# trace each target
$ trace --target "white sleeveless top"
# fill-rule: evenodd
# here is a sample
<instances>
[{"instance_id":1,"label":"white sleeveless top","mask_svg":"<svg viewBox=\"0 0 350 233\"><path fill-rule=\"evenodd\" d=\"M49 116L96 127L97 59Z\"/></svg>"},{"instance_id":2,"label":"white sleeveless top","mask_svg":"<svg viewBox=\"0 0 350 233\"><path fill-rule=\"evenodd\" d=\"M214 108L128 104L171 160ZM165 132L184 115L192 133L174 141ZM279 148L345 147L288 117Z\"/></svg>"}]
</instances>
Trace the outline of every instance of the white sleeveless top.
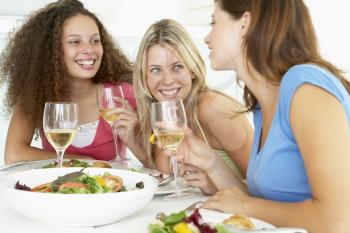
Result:
<instances>
[{"instance_id":1,"label":"white sleeveless top","mask_svg":"<svg viewBox=\"0 0 350 233\"><path fill-rule=\"evenodd\" d=\"M73 146L80 148L85 147L91 144L93 141L95 137L99 121L94 121L84 124L78 125L76 135L72 143Z\"/></svg>"}]
</instances>

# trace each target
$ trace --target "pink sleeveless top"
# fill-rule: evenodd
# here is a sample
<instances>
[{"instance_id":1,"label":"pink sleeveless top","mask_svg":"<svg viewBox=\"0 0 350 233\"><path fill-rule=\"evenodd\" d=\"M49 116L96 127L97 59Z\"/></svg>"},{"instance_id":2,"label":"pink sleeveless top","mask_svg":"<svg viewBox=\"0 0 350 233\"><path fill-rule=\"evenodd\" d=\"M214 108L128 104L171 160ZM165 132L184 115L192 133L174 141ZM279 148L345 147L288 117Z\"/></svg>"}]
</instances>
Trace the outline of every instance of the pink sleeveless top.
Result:
<instances>
[{"instance_id":1,"label":"pink sleeveless top","mask_svg":"<svg viewBox=\"0 0 350 233\"><path fill-rule=\"evenodd\" d=\"M67 154L85 155L90 156L97 160L107 160L105 161L111 160L115 158L115 149L112 132L111 126L100 116L98 121L98 125L94 139L91 144L85 147L80 148L72 145L67 148L65 152ZM121 83L125 98L133 108L136 108L136 101L134 96L133 89L132 85L127 83L123 82ZM42 147L43 149L49 151L55 151L48 141L44 133L41 131ZM109 83L104 85L106 87L114 85L114 84ZM118 145L122 146L122 142L118 138Z\"/></svg>"}]
</instances>

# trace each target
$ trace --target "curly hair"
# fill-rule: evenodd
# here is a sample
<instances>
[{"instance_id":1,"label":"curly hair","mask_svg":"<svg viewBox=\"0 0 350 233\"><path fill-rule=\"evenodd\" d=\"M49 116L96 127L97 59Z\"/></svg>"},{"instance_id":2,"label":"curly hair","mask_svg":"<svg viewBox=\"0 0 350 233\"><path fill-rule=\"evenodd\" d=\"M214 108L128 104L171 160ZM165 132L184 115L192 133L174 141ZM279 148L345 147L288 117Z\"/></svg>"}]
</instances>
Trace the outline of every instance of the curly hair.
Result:
<instances>
[{"instance_id":1,"label":"curly hair","mask_svg":"<svg viewBox=\"0 0 350 233\"><path fill-rule=\"evenodd\" d=\"M36 129L42 129L42 118L45 102L50 101L70 101L70 80L64 63L62 43L63 25L65 21L74 16L79 15L84 15L92 18L96 23L99 30L101 41L104 51L100 68L97 73L92 79L93 83L102 83L123 81L131 83L132 64L113 41L112 37L108 33L98 18L91 12L86 9L80 1L76 0L60 0L46 6L30 15L28 19L18 31L13 33L10 36L8 44L2 53L0 63L0 84L7 83L8 87L4 103L7 111L10 115L14 108L19 109L29 122L31 122Z\"/></svg>"}]
</instances>

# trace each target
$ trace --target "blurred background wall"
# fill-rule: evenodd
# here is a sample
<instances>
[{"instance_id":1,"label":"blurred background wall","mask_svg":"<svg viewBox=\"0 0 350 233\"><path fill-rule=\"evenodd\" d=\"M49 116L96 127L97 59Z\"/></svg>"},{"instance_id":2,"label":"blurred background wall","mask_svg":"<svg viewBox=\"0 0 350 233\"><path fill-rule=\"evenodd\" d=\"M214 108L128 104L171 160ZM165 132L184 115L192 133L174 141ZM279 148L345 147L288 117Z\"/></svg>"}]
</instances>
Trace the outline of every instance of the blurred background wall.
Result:
<instances>
[{"instance_id":1,"label":"blurred background wall","mask_svg":"<svg viewBox=\"0 0 350 233\"><path fill-rule=\"evenodd\" d=\"M241 98L241 89L235 85L234 72L218 72L210 69L208 55L209 51L203 41L203 39L209 30L210 17L213 7L213 0L98 0L82 0L86 7L98 16L126 54L133 60L136 54L138 45L142 36L149 25L158 19L167 18L171 18L176 20L183 24L189 31L199 48L208 66L208 82L210 86L226 93L239 99ZM343 0L324 1L314 0L305 0L310 10L319 39L321 51L324 57L328 59L333 63L348 72L350 71L350 63L348 57L350 53L350 33L348 29L350 3ZM53 0L0 0L0 52L6 45L8 33L21 24L28 14L40 8ZM3 165L3 156L9 118L11 116L4 116L3 104L2 101L6 86L0 87L0 130L0 166ZM34 142L34 145L39 146L41 142ZM347 76L349 79L349 72Z\"/></svg>"}]
</instances>

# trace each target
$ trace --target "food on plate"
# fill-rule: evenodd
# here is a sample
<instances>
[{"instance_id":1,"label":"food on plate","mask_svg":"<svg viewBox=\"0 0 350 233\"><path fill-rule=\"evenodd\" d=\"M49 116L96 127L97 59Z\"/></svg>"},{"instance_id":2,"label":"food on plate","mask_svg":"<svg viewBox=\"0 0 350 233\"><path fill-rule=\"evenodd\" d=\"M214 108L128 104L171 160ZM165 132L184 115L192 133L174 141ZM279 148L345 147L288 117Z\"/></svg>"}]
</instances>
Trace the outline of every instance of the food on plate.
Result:
<instances>
[{"instance_id":1,"label":"food on plate","mask_svg":"<svg viewBox=\"0 0 350 233\"><path fill-rule=\"evenodd\" d=\"M67 161L65 161L62 163L63 167L89 167L108 168L112 168L110 164L108 162L102 161L95 161L91 163L88 162L75 159L71 159ZM57 166L57 162L53 162L43 166L42 168L56 168Z\"/></svg>"},{"instance_id":2,"label":"food on plate","mask_svg":"<svg viewBox=\"0 0 350 233\"><path fill-rule=\"evenodd\" d=\"M165 215L164 213L159 214L154 222L149 225L148 232L151 233L233 233L232 228L229 227L230 224L240 228L247 229L255 229L254 225L249 218L242 215L234 215L220 223L211 223L205 222L200 213L198 209L196 209L188 216L186 212L182 211L178 213L173 213L169 215ZM247 228L248 224L251 228ZM246 223L249 222L249 224Z\"/></svg>"},{"instance_id":3,"label":"food on plate","mask_svg":"<svg viewBox=\"0 0 350 233\"><path fill-rule=\"evenodd\" d=\"M254 225L252 221L247 217L243 215L233 215L223 221L223 224L227 225L230 224L234 225L234 226L246 229L254 229Z\"/></svg>"},{"instance_id":4,"label":"food on plate","mask_svg":"<svg viewBox=\"0 0 350 233\"><path fill-rule=\"evenodd\" d=\"M31 188L24 184L20 184L19 181L16 183L15 188L16 189L34 192L56 193L69 194L84 194L107 193L126 191L126 190L121 177L106 172L102 175L95 175L91 176L88 174L83 172L83 168L81 171L69 173L63 176L58 177L57 179L51 182L39 185L35 187ZM142 181L136 184L135 189L142 189L144 185Z\"/></svg>"},{"instance_id":5,"label":"food on plate","mask_svg":"<svg viewBox=\"0 0 350 233\"><path fill-rule=\"evenodd\" d=\"M141 167L129 167L128 170L130 171L144 173L144 169Z\"/></svg>"},{"instance_id":6,"label":"food on plate","mask_svg":"<svg viewBox=\"0 0 350 233\"><path fill-rule=\"evenodd\" d=\"M148 174L151 176L157 179L159 182L163 180L165 175L162 173L160 173L156 175L152 174Z\"/></svg>"},{"instance_id":7,"label":"food on plate","mask_svg":"<svg viewBox=\"0 0 350 233\"><path fill-rule=\"evenodd\" d=\"M104 168L112 168L110 164L104 161L96 161L92 163L91 166L91 167Z\"/></svg>"},{"instance_id":8,"label":"food on plate","mask_svg":"<svg viewBox=\"0 0 350 233\"><path fill-rule=\"evenodd\" d=\"M159 186L165 185L166 184L172 181L173 177L169 175L162 173L157 170L153 170L145 169L141 167L129 167L128 170L131 171L137 172L146 173L151 176L157 180Z\"/></svg>"}]
</instances>

